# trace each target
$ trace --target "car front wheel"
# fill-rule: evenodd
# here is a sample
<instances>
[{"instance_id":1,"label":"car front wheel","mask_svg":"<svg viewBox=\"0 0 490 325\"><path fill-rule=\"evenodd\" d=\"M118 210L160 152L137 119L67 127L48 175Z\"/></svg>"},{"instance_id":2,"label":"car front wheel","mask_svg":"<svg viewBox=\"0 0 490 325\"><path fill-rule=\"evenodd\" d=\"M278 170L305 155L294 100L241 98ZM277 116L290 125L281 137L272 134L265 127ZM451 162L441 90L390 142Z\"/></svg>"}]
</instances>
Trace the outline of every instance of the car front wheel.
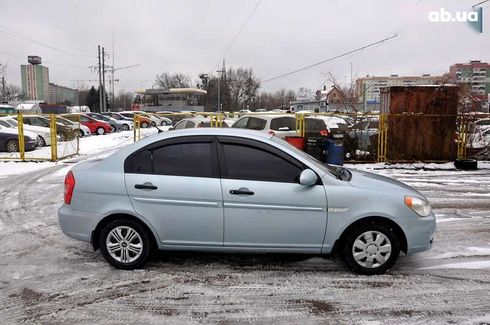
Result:
<instances>
[{"instance_id":1,"label":"car front wheel","mask_svg":"<svg viewBox=\"0 0 490 325\"><path fill-rule=\"evenodd\" d=\"M343 257L345 262L348 267L357 273L366 275L383 274L395 264L400 252L400 241L389 226L382 224L362 224L354 228L348 235L344 243L343 252Z\"/></svg>"},{"instance_id":2,"label":"car front wheel","mask_svg":"<svg viewBox=\"0 0 490 325\"><path fill-rule=\"evenodd\" d=\"M126 219L114 220L108 224L101 230L99 240L99 247L104 258L113 266L120 269L130 270L142 267L149 259L151 249L149 236L143 227L138 223L132 220Z\"/></svg>"},{"instance_id":3,"label":"car front wheel","mask_svg":"<svg viewBox=\"0 0 490 325\"><path fill-rule=\"evenodd\" d=\"M122 124L121 128L122 128L123 131L128 131L130 129L128 124Z\"/></svg>"}]
</instances>

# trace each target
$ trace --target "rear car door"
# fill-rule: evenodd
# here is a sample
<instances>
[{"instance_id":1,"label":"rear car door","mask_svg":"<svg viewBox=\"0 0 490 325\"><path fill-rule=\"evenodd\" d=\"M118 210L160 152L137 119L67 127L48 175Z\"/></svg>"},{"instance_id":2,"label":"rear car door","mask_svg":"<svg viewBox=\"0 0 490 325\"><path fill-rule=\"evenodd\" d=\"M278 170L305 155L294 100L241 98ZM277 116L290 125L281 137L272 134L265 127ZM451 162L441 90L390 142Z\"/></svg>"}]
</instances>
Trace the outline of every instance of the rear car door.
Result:
<instances>
[{"instance_id":1,"label":"rear car door","mask_svg":"<svg viewBox=\"0 0 490 325\"><path fill-rule=\"evenodd\" d=\"M325 190L320 180L317 185L307 187L299 184L299 175L306 166L273 146L257 141L247 139L231 137L219 137L219 143L218 147L223 195L224 215L224 247L246 247L278 251L294 251L299 249L303 252L320 253L326 228L327 214L327 204Z\"/></svg>"},{"instance_id":2,"label":"rear car door","mask_svg":"<svg viewBox=\"0 0 490 325\"><path fill-rule=\"evenodd\" d=\"M139 150L126 159L125 166L125 179L127 190L134 208L136 212L150 222L156 230L162 243L166 245L209 246L222 246L223 240L223 215L221 185L218 173L217 158L214 137L208 136L194 136L165 140L148 146Z\"/></svg>"}]
</instances>

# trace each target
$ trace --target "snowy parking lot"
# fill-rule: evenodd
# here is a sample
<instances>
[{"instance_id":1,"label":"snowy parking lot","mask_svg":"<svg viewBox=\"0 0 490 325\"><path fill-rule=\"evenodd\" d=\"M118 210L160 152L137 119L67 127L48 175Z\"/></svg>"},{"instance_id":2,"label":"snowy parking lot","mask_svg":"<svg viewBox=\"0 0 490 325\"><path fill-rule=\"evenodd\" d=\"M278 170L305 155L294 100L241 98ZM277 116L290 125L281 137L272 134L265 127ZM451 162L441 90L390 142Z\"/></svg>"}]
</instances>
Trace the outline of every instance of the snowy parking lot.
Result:
<instances>
[{"instance_id":1,"label":"snowy parking lot","mask_svg":"<svg viewBox=\"0 0 490 325\"><path fill-rule=\"evenodd\" d=\"M437 228L433 250L411 256L402 256L396 266L387 274L380 276L361 276L353 274L338 261L316 257L289 255L262 255L179 253L158 254L144 270L124 271L113 269L89 244L70 239L61 233L57 220L57 210L63 202L63 179L68 169L78 160L104 155L117 147L131 142L131 136L121 133L102 137L89 137L81 148L82 158L56 163L0 163L0 324L21 322L34 323L82 322L127 323L279 323L314 324L318 323L395 324L411 323L438 324L445 323L490 324L490 163L481 162L479 171L469 172L453 170L450 165L431 165L419 166L370 164L350 166L393 177L418 189L428 197L436 212ZM21 172L24 165L29 172Z\"/></svg>"}]
</instances>

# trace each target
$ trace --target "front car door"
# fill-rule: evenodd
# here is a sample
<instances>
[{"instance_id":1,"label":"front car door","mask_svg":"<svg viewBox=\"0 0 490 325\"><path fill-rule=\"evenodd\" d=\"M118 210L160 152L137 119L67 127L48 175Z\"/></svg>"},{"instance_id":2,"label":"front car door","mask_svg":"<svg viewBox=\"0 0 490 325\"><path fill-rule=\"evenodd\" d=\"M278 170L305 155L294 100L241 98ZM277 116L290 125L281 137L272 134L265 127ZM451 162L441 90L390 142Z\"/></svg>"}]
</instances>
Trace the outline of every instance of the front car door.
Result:
<instances>
[{"instance_id":1,"label":"front car door","mask_svg":"<svg viewBox=\"0 0 490 325\"><path fill-rule=\"evenodd\" d=\"M298 251L312 253L320 253L325 234L327 217L327 203L325 190L319 179L317 185L306 187L299 184L299 175L306 166L292 157L271 145L257 141L235 137L219 137L218 147L223 195L224 215L224 247L252 248L256 250L275 251Z\"/></svg>"},{"instance_id":2,"label":"front car door","mask_svg":"<svg viewBox=\"0 0 490 325\"><path fill-rule=\"evenodd\" d=\"M139 150L127 158L125 165L125 179L127 190L135 211L151 223L157 231L162 244L168 245L193 246L223 246L223 218L222 197L214 138L210 136L194 136L166 140L150 145Z\"/></svg>"}]
</instances>

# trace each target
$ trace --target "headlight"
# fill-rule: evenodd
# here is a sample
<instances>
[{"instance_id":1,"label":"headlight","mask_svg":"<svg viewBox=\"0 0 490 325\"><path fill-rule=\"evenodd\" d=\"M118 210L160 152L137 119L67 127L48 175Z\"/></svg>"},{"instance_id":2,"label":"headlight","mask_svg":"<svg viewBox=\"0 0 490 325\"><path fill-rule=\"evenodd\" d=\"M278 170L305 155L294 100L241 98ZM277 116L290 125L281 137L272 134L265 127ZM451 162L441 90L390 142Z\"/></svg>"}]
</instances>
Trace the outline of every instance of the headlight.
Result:
<instances>
[{"instance_id":1,"label":"headlight","mask_svg":"<svg viewBox=\"0 0 490 325\"><path fill-rule=\"evenodd\" d=\"M425 200L418 197L405 196L404 201L407 206L415 212L422 217L426 217L430 215L432 211L431 205Z\"/></svg>"}]
</instances>

